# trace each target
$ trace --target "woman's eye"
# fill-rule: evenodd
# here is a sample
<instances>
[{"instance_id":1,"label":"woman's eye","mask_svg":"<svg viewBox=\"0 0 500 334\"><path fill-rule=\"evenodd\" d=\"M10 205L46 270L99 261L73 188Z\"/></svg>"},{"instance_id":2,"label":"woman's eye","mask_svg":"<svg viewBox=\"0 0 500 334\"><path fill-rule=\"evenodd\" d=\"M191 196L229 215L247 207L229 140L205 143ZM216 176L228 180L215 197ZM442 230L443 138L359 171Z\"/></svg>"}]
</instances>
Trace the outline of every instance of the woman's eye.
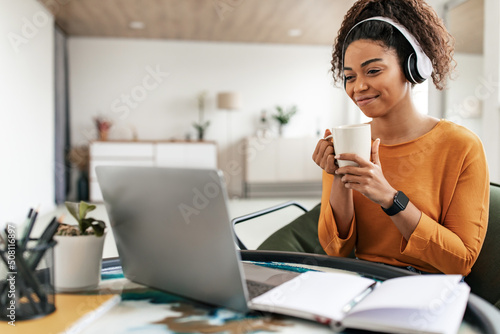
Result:
<instances>
[{"instance_id":1,"label":"woman's eye","mask_svg":"<svg viewBox=\"0 0 500 334\"><path fill-rule=\"evenodd\" d=\"M372 69L370 70L366 73L370 74L374 75L372 74L376 74L381 71L378 69Z\"/></svg>"},{"instance_id":2,"label":"woman's eye","mask_svg":"<svg viewBox=\"0 0 500 334\"><path fill-rule=\"evenodd\" d=\"M346 75L345 77L345 81L352 81L354 77L355 76L350 75Z\"/></svg>"}]
</instances>

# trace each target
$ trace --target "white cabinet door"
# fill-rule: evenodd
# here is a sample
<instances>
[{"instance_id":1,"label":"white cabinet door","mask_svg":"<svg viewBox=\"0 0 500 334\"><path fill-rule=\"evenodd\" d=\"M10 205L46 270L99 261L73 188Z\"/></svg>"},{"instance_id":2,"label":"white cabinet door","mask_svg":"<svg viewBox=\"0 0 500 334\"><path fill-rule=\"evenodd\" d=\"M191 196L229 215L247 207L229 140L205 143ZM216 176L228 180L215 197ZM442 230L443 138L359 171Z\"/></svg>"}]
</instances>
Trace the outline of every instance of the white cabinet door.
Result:
<instances>
[{"instance_id":1,"label":"white cabinet door","mask_svg":"<svg viewBox=\"0 0 500 334\"><path fill-rule=\"evenodd\" d=\"M246 159L246 183L276 183L311 182L321 181L321 169L316 165L312 159L312 155L316 146L318 139L313 137L299 138L277 138L271 139L252 137L246 138L246 151L245 155Z\"/></svg>"},{"instance_id":2,"label":"white cabinet door","mask_svg":"<svg viewBox=\"0 0 500 334\"><path fill-rule=\"evenodd\" d=\"M168 143L156 142L93 142L90 147L90 199L95 202L102 201L102 196L96 175L95 168L98 166L151 166L185 168L217 168L217 147L215 143L199 143L177 142Z\"/></svg>"},{"instance_id":3,"label":"white cabinet door","mask_svg":"<svg viewBox=\"0 0 500 334\"><path fill-rule=\"evenodd\" d=\"M322 169L312 160L312 156L319 140L319 138L309 137L311 138L305 138L303 142L304 144L304 150L305 154L304 163L304 181L322 181Z\"/></svg>"},{"instance_id":4,"label":"white cabinet door","mask_svg":"<svg viewBox=\"0 0 500 334\"><path fill-rule=\"evenodd\" d=\"M106 159L113 158L140 159L153 159L154 151L154 143L147 143L136 142L132 143L122 142L94 142L90 147L90 156L94 159L102 158Z\"/></svg>"},{"instance_id":5,"label":"white cabinet door","mask_svg":"<svg viewBox=\"0 0 500 334\"><path fill-rule=\"evenodd\" d=\"M277 181L284 182L294 182L303 180L305 170L305 160L310 157L305 157L305 147L303 138L289 138L285 139L279 139L278 142L277 167Z\"/></svg>"},{"instance_id":6,"label":"white cabinet door","mask_svg":"<svg viewBox=\"0 0 500 334\"><path fill-rule=\"evenodd\" d=\"M246 139L246 183L257 183L276 182L278 165L277 162L277 156L279 153L279 141L262 138L251 137Z\"/></svg>"},{"instance_id":7,"label":"white cabinet door","mask_svg":"<svg viewBox=\"0 0 500 334\"><path fill-rule=\"evenodd\" d=\"M161 167L178 167L176 168L184 167L185 153L185 145L180 144L166 143L158 143L156 146L155 165Z\"/></svg>"},{"instance_id":8,"label":"white cabinet door","mask_svg":"<svg viewBox=\"0 0 500 334\"><path fill-rule=\"evenodd\" d=\"M154 143L150 142L93 142L90 146L90 164L89 168L90 196L90 200L93 202L102 202L103 198L99 186L95 170L97 166L154 166Z\"/></svg>"},{"instance_id":9,"label":"white cabinet door","mask_svg":"<svg viewBox=\"0 0 500 334\"><path fill-rule=\"evenodd\" d=\"M185 151L185 160L184 162L186 167L201 168L205 168L212 169L217 168L217 150L215 144L198 144L194 143L192 144L188 144Z\"/></svg>"},{"instance_id":10,"label":"white cabinet door","mask_svg":"<svg viewBox=\"0 0 500 334\"><path fill-rule=\"evenodd\" d=\"M207 143L159 143L156 145L155 164L156 166L167 167L192 168L217 168L217 148L215 144Z\"/></svg>"}]
</instances>

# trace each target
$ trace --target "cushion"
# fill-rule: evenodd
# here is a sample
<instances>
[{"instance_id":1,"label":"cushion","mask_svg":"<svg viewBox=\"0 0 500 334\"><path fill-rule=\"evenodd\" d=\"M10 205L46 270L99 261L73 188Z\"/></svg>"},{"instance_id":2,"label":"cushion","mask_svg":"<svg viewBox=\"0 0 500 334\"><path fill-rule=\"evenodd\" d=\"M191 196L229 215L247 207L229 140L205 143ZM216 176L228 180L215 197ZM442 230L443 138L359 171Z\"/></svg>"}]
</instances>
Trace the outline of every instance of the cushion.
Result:
<instances>
[{"instance_id":1,"label":"cushion","mask_svg":"<svg viewBox=\"0 0 500 334\"><path fill-rule=\"evenodd\" d=\"M284 251L310 253L326 254L320 244L318 237L318 223L321 205L319 203L311 210L300 216L290 223L278 230L266 239L258 248L260 250L267 250Z\"/></svg>"},{"instance_id":2,"label":"cushion","mask_svg":"<svg viewBox=\"0 0 500 334\"><path fill-rule=\"evenodd\" d=\"M483 246L476 262L472 268L471 273L464 279L471 286L471 292L490 302L498 308L500 308L500 185L491 183L490 186L490 200L488 228Z\"/></svg>"}]
</instances>

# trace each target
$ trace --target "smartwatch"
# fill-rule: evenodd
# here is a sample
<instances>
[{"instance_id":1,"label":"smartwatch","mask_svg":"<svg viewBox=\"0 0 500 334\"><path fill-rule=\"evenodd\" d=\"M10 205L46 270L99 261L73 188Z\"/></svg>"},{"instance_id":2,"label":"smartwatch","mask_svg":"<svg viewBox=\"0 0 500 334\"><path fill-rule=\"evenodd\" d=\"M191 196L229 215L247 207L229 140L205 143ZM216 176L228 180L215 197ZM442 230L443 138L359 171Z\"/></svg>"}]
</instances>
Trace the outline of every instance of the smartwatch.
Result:
<instances>
[{"instance_id":1,"label":"smartwatch","mask_svg":"<svg viewBox=\"0 0 500 334\"><path fill-rule=\"evenodd\" d=\"M382 207L382 209L387 215L392 216L400 212L401 211L405 210L406 207L409 201L408 197L401 191L398 191L394 197L394 198L392 206L386 209Z\"/></svg>"}]
</instances>

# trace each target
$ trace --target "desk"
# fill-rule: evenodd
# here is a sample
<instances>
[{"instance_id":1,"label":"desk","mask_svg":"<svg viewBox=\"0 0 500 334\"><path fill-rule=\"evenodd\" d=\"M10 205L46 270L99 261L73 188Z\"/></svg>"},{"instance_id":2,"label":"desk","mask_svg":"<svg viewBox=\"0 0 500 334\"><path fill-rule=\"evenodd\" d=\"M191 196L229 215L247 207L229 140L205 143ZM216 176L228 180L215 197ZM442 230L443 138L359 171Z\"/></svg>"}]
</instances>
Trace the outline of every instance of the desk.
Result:
<instances>
[{"instance_id":1,"label":"desk","mask_svg":"<svg viewBox=\"0 0 500 334\"><path fill-rule=\"evenodd\" d=\"M120 273L114 273L108 269L119 266L119 259L108 259L103 262L103 277L99 293L120 293L123 301L101 317L92 321L81 333L122 333L126 332L149 333L214 333L225 332L233 334L258 333L332 333L328 327L310 321L270 314L257 314L247 315L198 303L176 296L141 286L124 279ZM377 279L383 280L405 275L414 275L408 271L384 265L346 258L339 258L319 255L284 252L252 251L241 251L242 260L279 268L298 271L316 270L333 271L341 270L355 272ZM464 319L459 334L484 333L500 333L500 311L471 293ZM352 331L346 330L345 333L362 333L359 331ZM22 331L22 326L18 328Z\"/></svg>"}]
</instances>

